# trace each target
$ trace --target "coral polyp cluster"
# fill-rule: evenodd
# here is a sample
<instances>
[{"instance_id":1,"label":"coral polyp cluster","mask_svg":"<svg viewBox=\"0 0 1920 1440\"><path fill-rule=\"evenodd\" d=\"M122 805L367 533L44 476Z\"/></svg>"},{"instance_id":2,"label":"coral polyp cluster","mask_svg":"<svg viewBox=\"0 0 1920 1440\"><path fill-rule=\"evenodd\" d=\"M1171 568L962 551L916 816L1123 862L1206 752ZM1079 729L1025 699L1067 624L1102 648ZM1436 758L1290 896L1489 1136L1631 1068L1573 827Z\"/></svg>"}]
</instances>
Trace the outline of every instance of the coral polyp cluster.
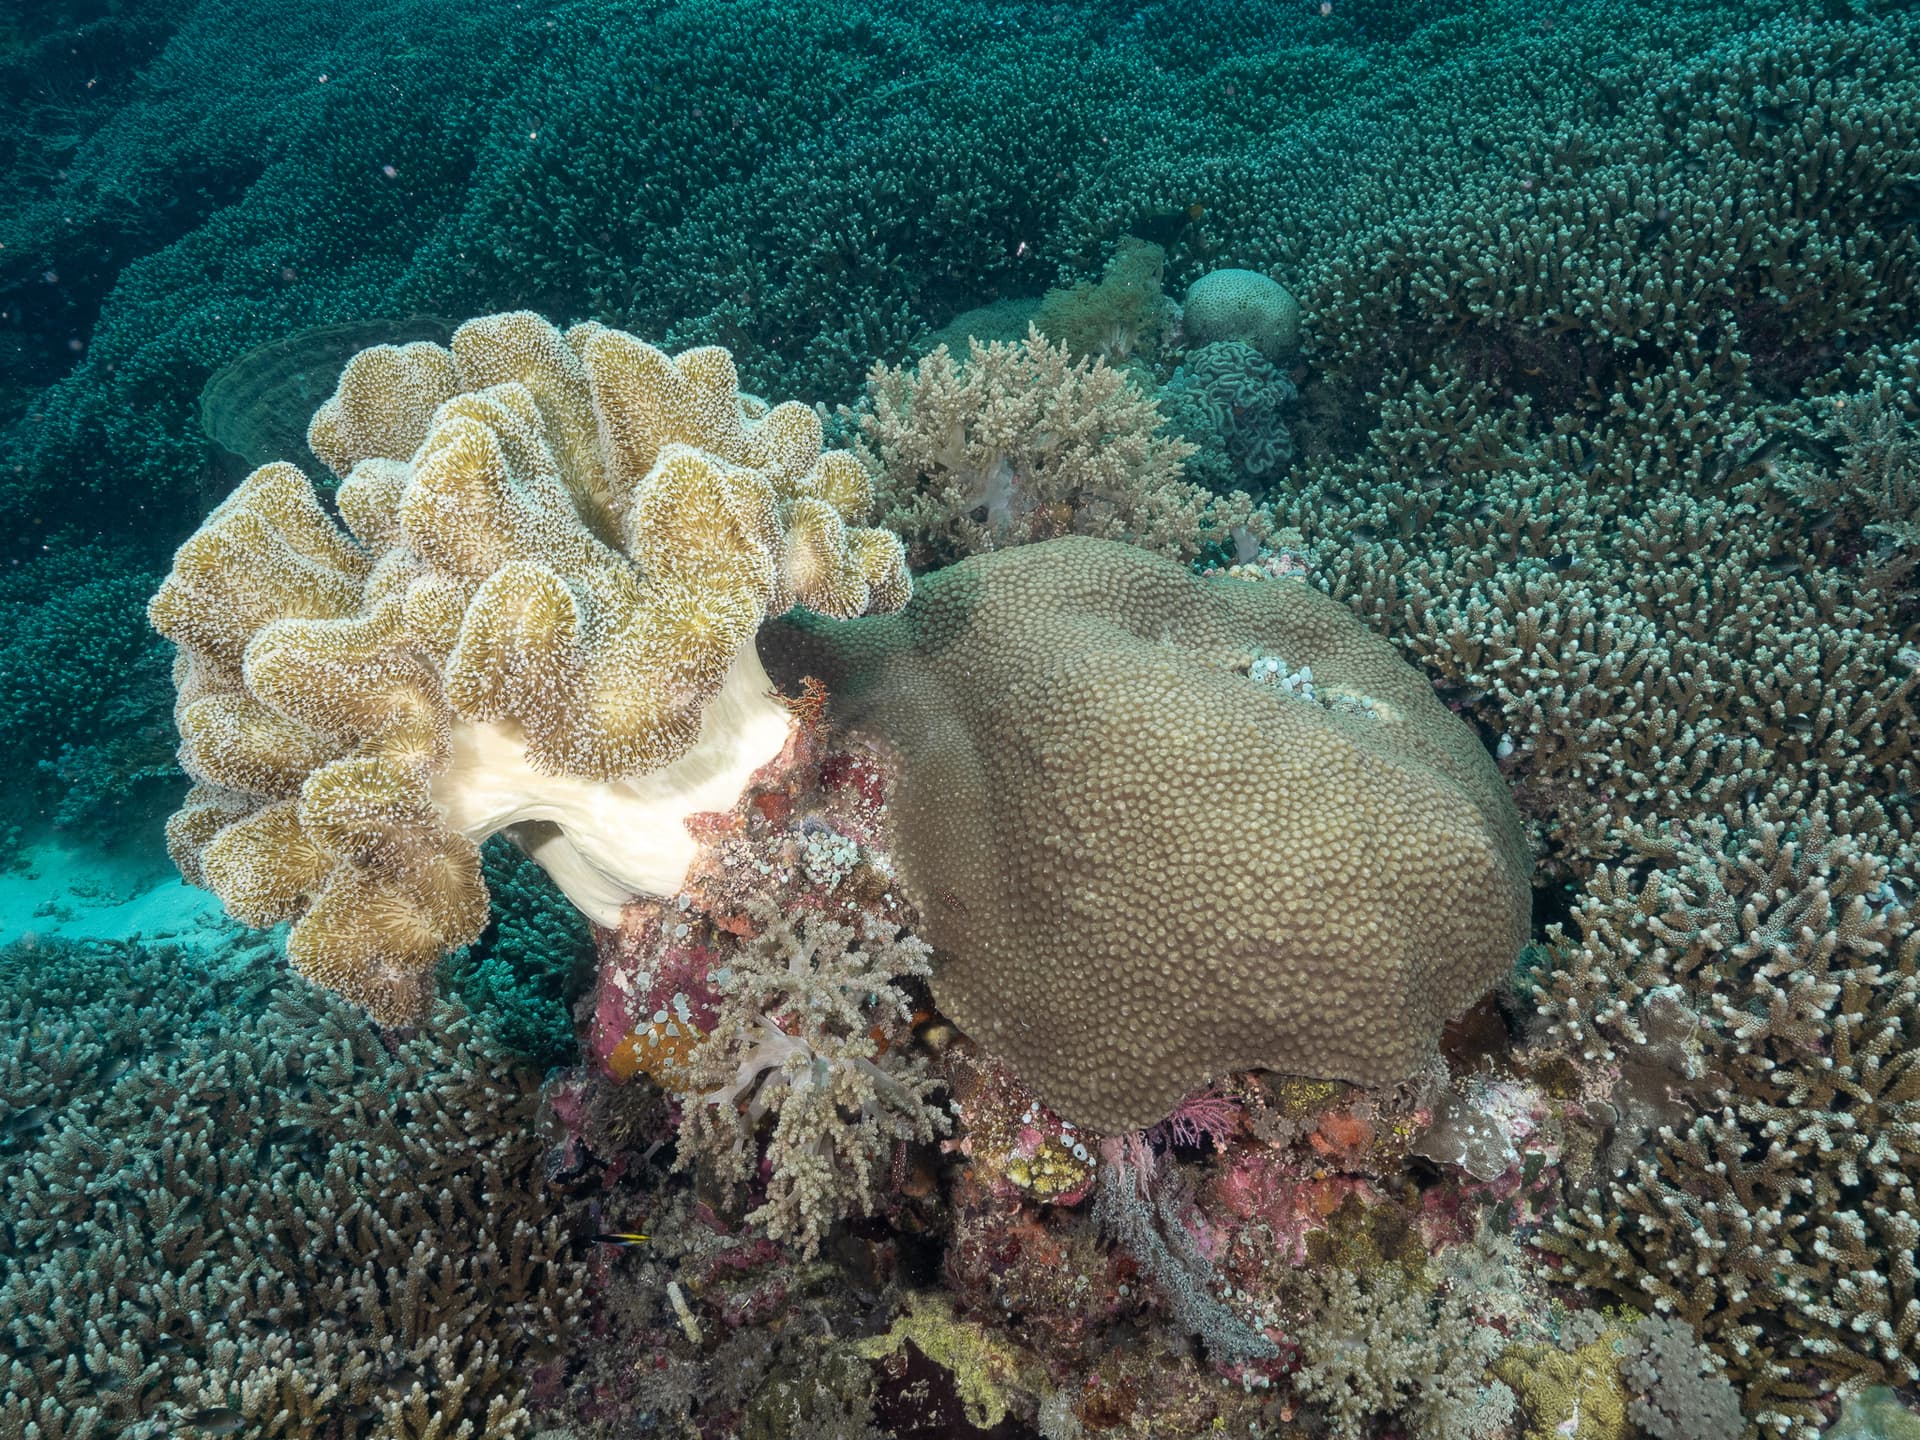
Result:
<instances>
[{"instance_id":1,"label":"coral polyp cluster","mask_svg":"<svg viewBox=\"0 0 1920 1440\"><path fill-rule=\"evenodd\" d=\"M851 454L826 450L814 411L741 394L729 354L714 346L671 357L625 333L589 323L561 331L520 311L471 321L439 345L376 346L351 360L309 429L309 445L340 476L338 528L299 469L282 463L258 469L185 545L149 610L153 625L176 644L182 764L198 784L168 830L183 875L214 890L236 918L258 926L294 919L288 954L303 972L393 1022L421 1014L438 957L477 938L488 916L476 842L507 828L591 918L612 924L633 894L672 892L696 851L685 817L733 807L749 775L778 756L791 726L752 649L759 623L799 604L831 617L900 609L912 590L899 540L856 524L872 501L864 470Z\"/></svg>"},{"instance_id":2,"label":"coral polyp cluster","mask_svg":"<svg viewBox=\"0 0 1920 1440\"><path fill-rule=\"evenodd\" d=\"M826 680L839 725L890 742L905 758L891 803L902 886L941 958L930 987L940 1011L1014 1069L1039 1099L1075 1126L1110 1134L1157 1124L1208 1081L1249 1067L1384 1087L1408 1078L1432 1055L1443 1027L1509 971L1530 930L1528 860L1517 815L1493 760L1418 674L1339 605L1300 581L1204 580L1137 547L1076 536L972 558L926 578L897 618L791 630L795 665Z\"/></svg>"}]
</instances>

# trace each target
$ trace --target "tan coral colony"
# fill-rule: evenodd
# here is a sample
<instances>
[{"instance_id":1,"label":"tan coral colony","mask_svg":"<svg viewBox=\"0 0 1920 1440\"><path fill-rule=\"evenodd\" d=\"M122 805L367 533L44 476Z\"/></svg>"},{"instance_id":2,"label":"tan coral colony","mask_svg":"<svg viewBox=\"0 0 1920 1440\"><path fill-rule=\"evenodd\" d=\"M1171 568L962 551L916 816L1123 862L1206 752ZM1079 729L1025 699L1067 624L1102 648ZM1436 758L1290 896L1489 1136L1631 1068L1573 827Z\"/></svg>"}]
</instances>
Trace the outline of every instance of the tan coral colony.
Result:
<instances>
[{"instance_id":1,"label":"tan coral colony","mask_svg":"<svg viewBox=\"0 0 1920 1440\"><path fill-rule=\"evenodd\" d=\"M463 324L450 345L377 346L353 357L309 429L309 446L339 477L339 528L295 465L257 469L182 547L149 612L154 627L175 643L182 764L197 784L169 826L170 849L185 878L213 890L236 918L258 927L293 920L287 948L297 969L394 1023L423 1014L439 956L478 938L489 913L476 845L508 829L589 917L610 925L631 897L675 890L695 852L684 818L733 806L752 772L779 755L791 723L753 651L758 625L798 604L836 618L897 611L912 593L902 546L890 532L859 527L872 501L864 469L851 454L826 450L814 411L741 394L730 354L712 346L673 356L595 322L559 331L537 315L516 311Z\"/></svg>"}]
</instances>

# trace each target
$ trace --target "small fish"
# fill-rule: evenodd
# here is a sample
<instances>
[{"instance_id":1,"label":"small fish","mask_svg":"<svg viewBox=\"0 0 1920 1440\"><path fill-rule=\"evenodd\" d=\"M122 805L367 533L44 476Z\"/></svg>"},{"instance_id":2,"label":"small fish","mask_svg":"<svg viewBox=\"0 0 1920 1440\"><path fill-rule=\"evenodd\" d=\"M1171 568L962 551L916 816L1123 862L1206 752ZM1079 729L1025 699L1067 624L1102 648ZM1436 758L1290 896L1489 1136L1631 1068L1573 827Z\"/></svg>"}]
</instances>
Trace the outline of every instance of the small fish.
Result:
<instances>
[{"instance_id":1,"label":"small fish","mask_svg":"<svg viewBox=\"0 0 1920 1440\"><path fill-rule=\"evenodd\" d=\"M1802 562L1792 556L1774 556L1765 561L1765 567L1770 574L1786 577L1800 573L1803 568Z\"/></svg>"},{"instance_id":2,"label":"small fish","mask_svg":"<svg viewBox=\"0 0 1920 1440\"><path fill-rule=\"evenodd\" d=\"M235 1434L245 1426L245 1419L238 1411L228 1407L214 1407L190 1412L183 1417L184 1421L204 1434L222 1436Z\"/></svg>"},{"instance_id":3,"label":"small fish","mask_svg":"<svg viewBox=\"0 0 1920 1440\"><path fill-rule=\"evenodd\" d=\"M1377 527L1363 524L1352 527L1348 533L1348 538L1357 543L1370 543L1379 539L1380 533Z\"/></svg>"},{"instance_id":4,"label":"small fish","mask_svg":"<svg viewBox=\"0 0 1920 1440\"><path fill-rule=\"evenodd\" d=\"M1495 512L1495 506L1491 500L1482 500L1470 508L1467 512L1468 519L1483 520L1491 517Z\"/></svg>"},{"instance_id":5,"label":"small fish","mask_svg":"<svg viewBox=\"0 0 1920 1440\"><path fill-rule=\"evenodd\" d=\"M50 1108L44 1105L35 1105L16 1113L7 1120L2 1128L11 1136L24 1136L34 1134L45 1128L51 1117Z\"/></svg>"},{"instance_id":6,"label":"small fish","mask_svg":"<svg viewBox=\"0 0 1920 1440\"><path fill-rule=\"evenodd\" d=\"M1576 557L1570 552L1562 552L1549 557L1547 562L1549 569L1557 572L1569 570L1575 562Z\"/></svg>"},{"instance_id":7,"label":"small fish","mask_svg":"<svg viewBox=\"0 0 1920 1440\"><path fill-rule=\"evenodd\" d=\"M605 1232L594 1234L589 1238L592 1242L621 1247L631 1247L646 1243L649 1238L646 1234L634 1232Z\"/></svg>"},{"instance_id":8,"label":"small fish","mask_svg":"<svg viewBox=\"0 0 1920 1440\"><path fill-rule=\"evenodd\" d=\"M1802 713L1787 717L1785 722L1786 728L1793 733L1804 736L1811 733L1814 727L1814 720L1809 716Z\"/></svg>"}]
</instances>

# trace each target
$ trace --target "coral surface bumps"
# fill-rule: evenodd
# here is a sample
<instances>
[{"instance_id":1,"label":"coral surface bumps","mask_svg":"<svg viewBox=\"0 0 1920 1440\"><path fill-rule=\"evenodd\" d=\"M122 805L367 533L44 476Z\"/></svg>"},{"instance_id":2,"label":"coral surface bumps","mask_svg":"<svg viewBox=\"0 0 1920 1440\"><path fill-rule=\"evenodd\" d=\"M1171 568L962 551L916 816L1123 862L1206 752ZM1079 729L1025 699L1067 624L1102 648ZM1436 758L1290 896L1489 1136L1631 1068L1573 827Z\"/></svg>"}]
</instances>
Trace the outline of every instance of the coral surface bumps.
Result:
<instances>
[{"instance_id":1,"label":"coral surface bumps","mask_svg":"<svg viewBox=\"0 0 1920 1440\"><path fill-rule=\"evenodd\" d=\"M1187 291L1181 317L1188 340L1196 346L1237 340L1252 345L1271 360L1290 355L1298 346L1301 307L1291 293L1267 275L1244 269L1219 269L1201 276Z\"/></svg>"},{"instance_id":2,"label":"coral surface bumps","mask_svg":"<svg viewBox=\"0 0 1920 1440\"><path fill-rule=\"evenodd\" d=\"M886 531L852 527L872 501L864 470L851 454L825 450L813 410L741 395L729 353L713 346L670 357L627 334L588 322L561 332L529 312L474 319L439 345L378 346L354 356L309 429L309 445L340 477L341 532L293 465L257 469L182 547L149 612L154 626L175 643L182 764L198 784L168 830L183 875L214 890L238 920L261 926L294 919L288 954L303 972L393 1022L423 1013L439 955L477 938L488 916L476 842L508 827L586 913L608 924L631 895L672 890L694 854L686 816L731 807L751 773L780 753L789 725L751 646L761 619L802 604L833 617L899 609L912 589L899 540Z\"/></svg>"},{"instance_id":3,"label":"coral surface bumps","mask_svg":"<svg viewBox=\"0 0 1920 1440\"><path fill-rule=\"evenodd\" d=\"M1432 1050L1442 1027L1510 968L1529 931L1528 853L1505 783L1475 735L1436 699L1429 684L1338 603L1295 581L1198 580L1177 564L1122 544L1072 538L976 557L927 578L901 616L818 630L798 643L808 668L827 677L840 719L881 733L905 753L894 806L901 873L940 957L931 985L939 1006L1063 1116L1084 1127L1116 1133L1155 1123L1213 1076L1254 1067L1374 1085L1405 1079Z\"/></svg>"}]
</instances>

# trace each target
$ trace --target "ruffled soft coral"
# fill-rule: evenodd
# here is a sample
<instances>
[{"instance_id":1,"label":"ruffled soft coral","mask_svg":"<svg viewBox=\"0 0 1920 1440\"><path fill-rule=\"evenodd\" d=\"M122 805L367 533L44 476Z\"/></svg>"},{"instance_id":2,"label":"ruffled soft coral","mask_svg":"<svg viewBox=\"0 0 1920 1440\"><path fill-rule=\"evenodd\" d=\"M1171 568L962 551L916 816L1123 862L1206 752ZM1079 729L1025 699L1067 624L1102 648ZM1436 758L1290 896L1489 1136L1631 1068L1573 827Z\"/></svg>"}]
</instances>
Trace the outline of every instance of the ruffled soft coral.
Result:
<instances>
[{"instance_id":1,"label":"ruffled soft coral","mask_svg":"<svg viewBox=\"0 0 1920 1440\"><path fill-rule=\"evenodd\" d=\"M872 501L865 471L850 453L823 449L821 421L810 408L741 395L730 354L712 346L671 357L627 334L588 322L561 332L533 313L511 312L462 324L450 345L375 346L352 359L309 428L309 445L339 476L340 529L292 464L259 468L180 549L148 616L177 647L182 767L200 784L168 831L185 878L213 889L235 917L259 927L293 920L288 954L302 972L395 1023L423 1015L439 957L478 938L489 914L476 844L506 830L591 920L612 926L633 897L673 893L699 850L688 817L733 809L750 777L781 755L793 726L753 647L760 622L800 604L831 617L899 609L912 589L898 539L853 525Z\"/></svg>"}]
</instances>

